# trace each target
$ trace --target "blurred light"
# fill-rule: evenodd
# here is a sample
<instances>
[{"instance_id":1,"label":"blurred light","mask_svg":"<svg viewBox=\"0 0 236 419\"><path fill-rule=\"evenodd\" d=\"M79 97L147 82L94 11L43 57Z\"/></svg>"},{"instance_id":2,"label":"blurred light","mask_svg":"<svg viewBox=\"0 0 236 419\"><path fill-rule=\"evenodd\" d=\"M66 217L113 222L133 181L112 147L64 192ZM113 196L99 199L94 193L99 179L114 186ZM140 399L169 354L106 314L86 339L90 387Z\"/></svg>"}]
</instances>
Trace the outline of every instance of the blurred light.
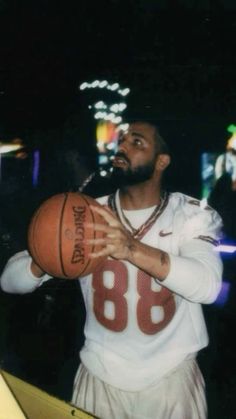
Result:
<instances>
[{"instance_id":1,"label":"blurred light","mask_svg":"<svg viewBox=\"0 0 236 419\"><path fill-rule=\"evenodd\" d=\"M230 138L227 143L227 149L231 149L236 150L236 133L234 133Z\"/></svg>"},{"instance_id":2,"label":"blurred light","mask_svg":"<svg viewBox=\"0 0 236 419\"><path fill-rule=\"evenodd\" d=\"M102 101L98 101L100 102L95 103L94 107L97 109L106 109L107 107L107 105Z\"/></svg>"},{"instance_id":3,"label":"blurred light","mask_svg":"<svg viewBox=\"0 0 236 419\"><path fill-rule=\"evenodd\" d=\"M106 148L109 150L114 150L116 148L116 144L114 142L110 142L112 143L107 144Z\"/></svg>"},{"instance_id":4,"label":"blurred light","mask_svg":"<svg viewBox=\"0 0 236 419\"><path fill-rule=\"evenodd\" d=\"M101 88L103 88L107 86L108 84L109 83L105 80L104 80L100 82L98 87Z\"/></svg>"},{"instance_id":5,"label":"blurred light","mask_svg":"<svg viewBox=\"0 0 236 419\"><path fill-rule=\"evenodd\" d=\"M231 124L227 127L227 131L233 134L236 133L236 125L232 124Z\"/></svg>"},{"instance_id":6,"label":"blurred light","mask_svg":"<svg viewBox=\"0 0 236 419\"><path fill-rule=\"evenodd\" d=\"M123 96L126 96L130 91L130 89L128 88L126 88L122 90L121 89L117 92L119 93Z\"/></svg>"},{"instance_id":7,"label":"blurred light","mask_svg":"<svg viewBox=\"0 0 236 419\"><path fill-rule=\"evenodd\" d=\"M121 112L123 112L124 108L125 110L127 106L125 103L121 103L119 104L113 104L110 108L111 111L116 113Z\"/></svg>"},{"instance_id":8,"label":"blurred light","mask_svg":"<svg viewBox=\"0 0 236 419\"><path fill-rule=\"evenodd\" d=\"M104 118L108 115L107 114L106 112L102 112L101 111L97 112L94 116L95 119L106 119Z\"/></svg>"},{"instance_id":9,"label":"blurred light","mask_svg":"<svg viewBox=\"0 0 236 419\"><path fill-rule=\"evenodd\" d=\"M113 83L115 84L110 85L110 90L114 91L118 89L119 88L119 84L117 83Z\"/></svg>"},{"instance_id":10,"label":"blurred light","mask_svg":"<svg viewBox=\"0 0 236 419\"><path fill-rule=\"evenodd\" d=\"M22 159L22 160L27 158L28 156L27 152L23 151L20 151L16 153L15 158Z\"/></svg>"},{"instance_id":11,"label":"blurred light","mask_svg":"<svg viewBox=\"0 0 236 419\"><path fill-rule=\"evenodd\" d=\"M119 112L119 105L117 104L113 104L110 108L111 111L117 113L115 112Z\"/></svg>"},{"instance_id":12,"label":"blurred light","mask_svg":"<svg viewBox=\"0 0 236 419\"><path fill-rule=\"evenodd\" d=\"M99 82L100 81L96 80L91 83L91 87L94 88L99 86Z\"/></svg>"},{"instance_id":13,"label":"blurred light","mask_svg":"<svg viewBox=\"0 0 236 419\"><path fill-rule=\"evenodd\" d=\"M24 147L22 146L24 145L20 144L4 143L6 144L0 143L0 154L3 154L19 150L20 149Z\"/></svg>"},{"instance_id":14,"label":"blurred light","mask_svg":"<svg viewBox=\"0 0 236 419\"><path fill-rule=\"evenodd\" d=\"M119 111L121 112L128 107L127 106L125 103L120 103L119 106Z\"/></svg>"},{"instance_id":15,"label":"blurred light","mask_svg":"<svg viewBox=\"0 0 236 419\"><path fill-rule=\"evenodd\" d=\"M111 120L109 121L113 120L114 117L115 119L115 114L114 113L110 113L106 115L104 119L107 120Z\"/></svg>"},{"instance_id":16,"label":"blurred light","mask_svg":"<svg viewBox=\"0 0 236 419\"><path fill-rule=\"evenodd\" d=\"M223 280L221 290L214 304L221 307L225 305L227 302L229 298L229 296L231 285L229 282Z\"/></svg>"},{"instance_id":17,"label":"blurred light","mask_svg":"<svg viewBox=\"0 0 236 419\"><path fill-rule=\"evenodd\" d=\"M102 170L101 172L100 170L100 174L103 178L104 177L107 175L107 171L106 170Z\"/></svg>"},{"instance_id":18,"label":"blurred light","mask_svg":"<svg viewBox=\"0 0 236 419\"><path fill-rule=\"evenodd\" d=\"M33 186L37 186L38 182L39 172L40 159L40 155L39 150L35 150L33 154L33 167L32 180Z\"/></svg>"},{"instance_id":19,"label":"blurred light","mask_svg":"<svg viewBox=\"0 0 236 419\"><path fill-rule=\"evenodd\" d=\"M100 120L97 125L96 132L96 140L97 146L100 152L105 153L107 152L107 145L117 140L116 126L110 121Z\"/></svg>"},{"instance_id":20,"label":"blurred light","mask_svg":"<svg viewBox=\"0 0 236 419\"><path fill-rule=\"evenodd\" d=\"M88 87L88 83L86 82L82 83L80 86L80 90L83 90L87 88Z\"/></svg>"},{"instance_id":21,"label":"blurred light","mask_svg":"<svg viewBox=\"0 0 236 419\"><path fill-rule=\"evenodd\" d=\"M104 146L104 141L99 140L98 142L97 140L97 146L100 151Z\"/></svg>"},{"instance_id":22,"label":"blurred light","mask_svg":"<svg viewBox=\"0 0 236 419\"><path fill-rule=\"evenodd\" d=\"M115 91L117 90L120 95L125 96L128 94L129 94L130 90L129 88L119 89L120 86L119 83L107 84L109 83L105 80L101 81L97 80L93 80L95 81L91 82L92 83L84 82L79 86L80 90L84 90L87 88L105 88L108 90Z\"/></svg>"},{"instance_id":23,"label":"blurred light","mask_svg":"<svg viewBox=\"0 0 236 419\"><path fill-rule=\"evenodd\" d=\"M129 126L129 124L127 123L123 124L120 124L117 128L118 131L124 131L124 132L128 130Z\"/></svg>"},{"instance_id":24,"label":"blurred light","mask_svg":"<svg viewBox=\"0 0 236 419\"><path fill-rule=\"evenodd\" d=\"M122 120L123 119L119 116L116 117L111 121L115 124L119 124Z\"/></svg>"},{"instance_id":25,"label":"blurred light","mask_svg":"<svg viewBox=\"0 0 236 419\"><path fill-rule=\"evenodd\" d=\"M100 155L107 155L110 159L110 155L115 153L117 145L118 132L117 127L120 125L124 131L128 128L128 124L122 124L122 113L127 107L127 105L124 98L119 98L116 102L112 98L113 95L125 96L129 94L130 90L128 87L122 88L118 82L110 83L106 80L97 80L97 79L90 82L83 82L80 86L80 90L89 89L99 89L98 98L87 107L92 110L94 119L97 121L96 134L96 144ZM101 89L103 89L110 92L110 99L106 99L102 100ZM101 164L100 159L98 164Z\"/></svg>"},{"instance_id":26,"label":"blurred light","mask_svg":"<svg viewBox=\"0 0 236 419\"><path fill-rule=\"evenodd\" d=\"M100 154L98 158L99 160L99 164L103 165L108 163L108 158L106 154Z\"/></svg>"},{"instance_id":27,"label":"blurred light","mask_svg":"<svg viewBox=\"0 0 236 419\"><path fill-rule=\"evenodd\" d=\"M216 251L224 253L229 253L231 254L235 252L236 250L236 246L228 245L221 244L223 245L219 245L215 248L215 252Z\"/></svg>"}]
</instances>

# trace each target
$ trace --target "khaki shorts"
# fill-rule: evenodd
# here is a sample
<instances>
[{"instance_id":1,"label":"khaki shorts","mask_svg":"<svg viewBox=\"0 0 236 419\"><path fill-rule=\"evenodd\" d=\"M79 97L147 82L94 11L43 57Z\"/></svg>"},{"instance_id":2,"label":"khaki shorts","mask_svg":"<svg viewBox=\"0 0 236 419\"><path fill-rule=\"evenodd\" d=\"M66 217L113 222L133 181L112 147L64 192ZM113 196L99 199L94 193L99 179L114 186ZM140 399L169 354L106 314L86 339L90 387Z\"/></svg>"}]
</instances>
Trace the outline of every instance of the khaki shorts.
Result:
<instances>
[{"instance_id":1,"label":"khaki shorts","mask_svg":"<svg viewBox=\"0 0 236 419\"><path fill-rule=\"evenodd\" d=\"M139 392L133 392L123 391L113 387L101 381L89 373L85 367L81 364L77 373L75 380L72 400L72 404L96 416L101 419L206 419L207 415L207 411L205 395L205 386L204 381L196 360L191 359L183 362L179 367L166 376L155 386L153 386Z\"/></svg>"}]
</instances>

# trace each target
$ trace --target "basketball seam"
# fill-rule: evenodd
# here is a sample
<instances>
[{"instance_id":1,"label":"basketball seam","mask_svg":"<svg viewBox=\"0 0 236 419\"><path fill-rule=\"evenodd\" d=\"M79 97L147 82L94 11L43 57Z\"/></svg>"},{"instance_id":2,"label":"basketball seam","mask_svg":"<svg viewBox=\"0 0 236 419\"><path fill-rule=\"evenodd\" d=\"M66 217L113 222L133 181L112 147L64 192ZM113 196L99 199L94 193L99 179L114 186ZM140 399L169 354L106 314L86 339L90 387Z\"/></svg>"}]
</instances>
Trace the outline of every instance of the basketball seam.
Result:
<instances>
[{"instance_id":1,"label":"basketball seam","mask_svg":"<svg viewBox=\"0 0 236 419\"><path fill-rule=\"evenodd\" d=\"M64 201L62 207L61 214L59 222L59 244L58 242L59 250L59 256L61 267L62 272L67 278L68 276L66 273L63 261L62 248L62 235L63 223L63 219L66 203L68 199L68 193L65 193L64 197Z\"/></svg>"},{"instance_id":2,"label":"basketball seam","mask_svg":"<svg viewBox=\"0 0 236 419\"><path fill-rule=\"evenodd\" d=\"M29 238L31 235L31 239L30 240L28 239L31 243L29 243L29 247L31 247L31 250L33 254L31 256L33 260L35 255L35 261L40 267L42 270L41 265L41 258L39 255L37 247L35 244L35 236L36 222L40 215L42 211L40 208L35 215L33 221L33 225L31 226Z\"/></svg>"}]
</instances>

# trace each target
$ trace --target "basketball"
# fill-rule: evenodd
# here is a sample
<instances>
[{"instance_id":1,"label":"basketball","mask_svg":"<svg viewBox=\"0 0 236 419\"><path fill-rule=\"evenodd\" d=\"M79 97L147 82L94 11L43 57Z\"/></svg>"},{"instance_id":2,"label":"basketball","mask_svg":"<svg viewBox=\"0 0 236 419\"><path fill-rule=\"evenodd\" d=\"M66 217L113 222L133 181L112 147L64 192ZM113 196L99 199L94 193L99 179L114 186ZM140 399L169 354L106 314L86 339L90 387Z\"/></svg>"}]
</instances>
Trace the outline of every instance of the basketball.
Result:
<instances>
[{"instance_id":1,"label":"basketball","mask_svg":"<svg viewBox=\"0 0 236 419\"><path fill-rule=\"evenodd\" d=\"M104 261L103 257L91 259L88 254L101 249L101 246L86 244L84 240L103 237L103 233L94 229L83 225L86 223L96 223L105 224L104 219L98 214L92 211L89 205L101 206L93 198L78 192L67 192L55 195L43 202L33 215L30 222L28 230L28 246L29 252L34 260L45 272L54 277L71 279L84 276L93 272Z\"/></svg>"}]
</instances>

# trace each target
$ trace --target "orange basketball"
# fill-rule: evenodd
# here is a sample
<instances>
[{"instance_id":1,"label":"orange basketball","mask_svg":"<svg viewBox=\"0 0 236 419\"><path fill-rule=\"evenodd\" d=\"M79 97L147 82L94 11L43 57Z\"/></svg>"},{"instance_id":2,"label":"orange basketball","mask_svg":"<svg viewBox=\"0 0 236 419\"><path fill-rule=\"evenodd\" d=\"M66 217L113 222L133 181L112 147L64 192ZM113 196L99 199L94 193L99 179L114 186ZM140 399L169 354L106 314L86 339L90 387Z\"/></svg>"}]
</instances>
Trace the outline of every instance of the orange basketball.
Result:
<instances>
[{"instance_id":1,"label":"orange basketball","mask_svg":"<svg viewBox=\"0 0 236 419\"><path fill-rule=\"evenodd\" d=\"M83 242L88 239L103 237L103 233L92 228L85 226L85 223L105 223L104 219L98 214L92 211L89 205L92 204L96 206L100 205L92 198L84 194L73 192L68 192L55 195L43 202L33 215L28 230L28 245L30 254L37 264L46 272L52 276L60 278L74 278L84 276L92 272L104 261L103 257L91 259L88 255L91 252L100 250L102 246L96 246Z\"/></svg>"}]
</instances>

